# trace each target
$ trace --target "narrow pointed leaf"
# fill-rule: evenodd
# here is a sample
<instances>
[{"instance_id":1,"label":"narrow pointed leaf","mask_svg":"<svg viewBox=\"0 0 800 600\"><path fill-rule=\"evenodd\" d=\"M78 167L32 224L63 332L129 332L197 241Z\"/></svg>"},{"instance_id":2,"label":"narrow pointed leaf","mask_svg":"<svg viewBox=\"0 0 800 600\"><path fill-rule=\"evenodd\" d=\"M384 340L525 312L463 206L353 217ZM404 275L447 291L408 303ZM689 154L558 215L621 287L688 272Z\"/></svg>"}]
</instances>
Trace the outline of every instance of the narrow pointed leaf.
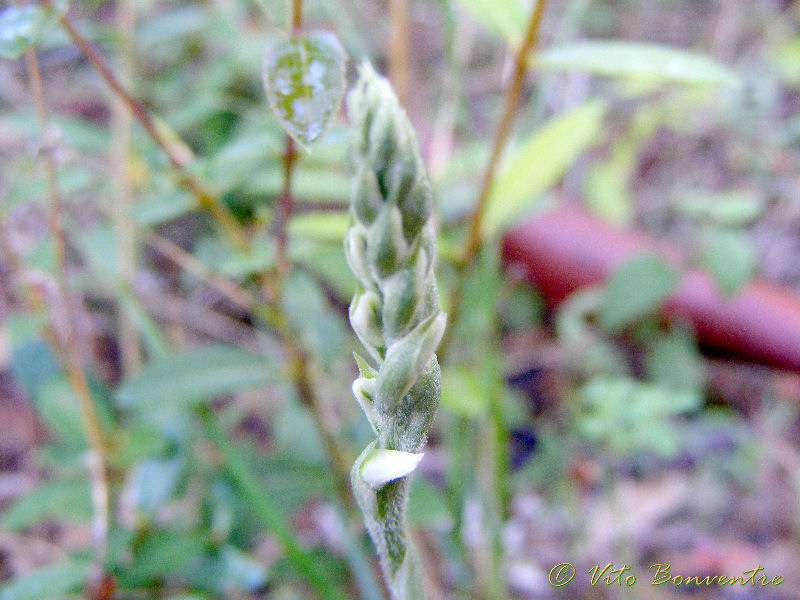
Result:
<instances>
[{"instance_id":1,"label":"narrow pointed leaf","mask_svg":"<svg viewBox=\"0 0 800 600\"><path fill-rule=\"evenodd\" d=\"M552 48L541 53L535 59L536 66L553 70L579 70L601 75L621 77L631 77L688 84L698 84L731 86L740 84L738 76L726 67L701 54L679 49L649 44L619 41L593 40Z\"/></svg>"},{"instance_id":2,"label":"narrow pointed leaf","mask_svg":"<svg viewBox=\"0 0 800 600\"><path fill-rule=\"evenodd\" d=\"M595 142L600 131L606 110L605 104L597 100L591 100L569 111L552 118L529 137L517 151L505 169L498 175L492 186L483 222L483 229L485 237L491 237L532 206L539 196L560 180L578 156Z\"/></svg>"},{"instance_id":3,"label":"narrow pointed leaf","mask_svg":"<svg viewBox=\"0 0 800 600\"><path fill-rule=\"evenodd\" d=\"M265 56L263 75L264 83L270 105L286 132L304 148L309 149L323 134L340 104L345 90L345 73L346 55L335 35L325 32L316 32L307 35L282 41L269 48Z\"/></svg>"}]
</instances>

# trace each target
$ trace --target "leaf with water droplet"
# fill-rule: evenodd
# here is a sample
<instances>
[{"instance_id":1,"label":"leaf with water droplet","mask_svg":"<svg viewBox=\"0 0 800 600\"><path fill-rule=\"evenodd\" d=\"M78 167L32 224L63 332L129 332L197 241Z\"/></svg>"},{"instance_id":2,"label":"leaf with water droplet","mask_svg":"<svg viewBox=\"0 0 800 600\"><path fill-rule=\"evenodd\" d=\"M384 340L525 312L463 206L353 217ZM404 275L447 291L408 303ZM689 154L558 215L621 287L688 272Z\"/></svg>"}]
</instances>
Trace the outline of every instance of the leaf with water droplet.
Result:
<instances>
[{"instance_id":1,"label":"leaf with water droplet","mask_svg":"<svg viewBox=\"0 0 800 600\"><path fill-rule=\"evenodd\" d=\"M264 83L270 105L287 133L307 150L322 136L341 102L345 89L345 73L346 55L336 36L327 32L315 32L279 42L266 51L263 73Z\"/></svg>"}]
</instances>

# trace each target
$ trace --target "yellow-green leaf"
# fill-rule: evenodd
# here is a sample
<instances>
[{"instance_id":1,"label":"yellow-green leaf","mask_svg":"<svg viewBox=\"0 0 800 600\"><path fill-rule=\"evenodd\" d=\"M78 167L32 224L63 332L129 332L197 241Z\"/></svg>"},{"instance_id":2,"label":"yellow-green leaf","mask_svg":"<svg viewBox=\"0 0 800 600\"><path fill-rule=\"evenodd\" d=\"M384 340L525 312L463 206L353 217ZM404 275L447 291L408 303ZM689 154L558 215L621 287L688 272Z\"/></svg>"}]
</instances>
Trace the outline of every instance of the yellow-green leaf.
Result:
<instances>
[{"instance_id":1,"label":"yellow-green leaf","mask_svg":"<svg viewBox=\"0 0 800 600\"><path fill-rule=\"evenodd\" d=\"M541 68L556 70L571 70L586 71L594 74L621 77L633 77L653 80L693 84L722 85L730 86L739 84L739 77L726 67L704 55L684 50L650 44L619 41L596 40L569 44L549 49L534 57L534 64Z\"/></svg>"},{"instance_id":2,"label":"yellow-green leaf","mask_svg":"<svg viewBox=\"0 0 800 600\"><path fill-rule=\"evenodd\" d=\"M591 100L555 117L541 127L523 143L514 155L508 165L495 179L491 189L483 222L483 233L486 238L496 234L513 219L532 207L537 198L559 180L578 156L594 142L601 129L606 107L602 101Z\"/></svg>"}]
</instances>

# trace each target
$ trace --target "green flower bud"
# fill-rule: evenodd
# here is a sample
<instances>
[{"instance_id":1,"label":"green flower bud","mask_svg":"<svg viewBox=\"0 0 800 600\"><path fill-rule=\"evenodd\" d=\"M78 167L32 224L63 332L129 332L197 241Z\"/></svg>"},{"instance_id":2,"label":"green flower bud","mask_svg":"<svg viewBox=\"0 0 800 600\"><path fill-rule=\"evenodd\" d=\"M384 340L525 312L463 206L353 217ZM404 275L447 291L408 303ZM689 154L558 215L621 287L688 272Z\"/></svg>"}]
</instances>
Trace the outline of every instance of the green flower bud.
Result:
<instances>
[{"instance_id":1,"label":"green flower bud","mask_svg":"<svg viewBox=\"0 0 800 600\"><path fill-rule=\"evenodd\" d=\"M375 289L375 284L370 272L367 260L367 231L364 227L354 223L347 231L344 242L345 248L345 255L349 268L357 278L362 286L367 289Z\"/></svg>"},{"instance_id":2,"label":"green flower bud","mask_svg":"<svg viewBox=\"0 0 800 600\"><path fill-rule=\"evenodd\" d=\"M423 597L421 574L418 558L406 531L407 477L422 457L420 453L439 403L441 376L434 352L444 333L446 317L440 310L434 271L435 234L431 216L432 194L413 130L386 80L376 75L369 65L363 65L358 83L348 97L348 111L353 128L348 160L354 179L351 207L352 222L345 240L345 254L359 284L350 307L350 324L377 364L377 370L356 354L360 375L353 384L353 392L378 437L359 457L351 473L354 491L379 557L394 600L415 600Z\"/></svg>"},{"instance_id":3,"label":"green flower bud","mask_svg":"<svg viewBox=\"0 0 800 600\"><path fill-rule=\"evenodd\" d=\"M376 177L374 172L366 168L362 168L355 181L352 199L352 204L355 212L355 216L358 220L366 225L371 224L376 218L384 203L381 195Z\"/></svg>"},{"instance_id":4,"label":"green flower bud","mask_svg":"<svg viewBox=\"0 0 800 600\"><path fill-rule=\"evenodd\" d=\"M374 358L378 359L380 355L378 349L384 347L381 318L381 302L378 294L371 291L361 291L356 293L350 306L349 315L351 326L361 341L370 351Z\"/></svg>"},{"instance_id":5,"label":"green flower bud","mask_svg":"<svg viewBox=\"0 0 800 600\"><path fill-rule=\"evenodd\" d=\"M378 279L386 278L398 270L404 263L409 251L409 247L403 234L402 215L399 208L393 205L385 205L375 222L370 228L368 235L367 248L367 261Z\"/></svg>"},{"instance_id":6,"label":"green flower bud","mask_svg":"<svg viewBox=\"0 0 800 600\"><path fill-rule=\"evenodd\" d=\"M415 251L409 259L410 266L406 269L399 271L383 282L382 289L385 299L382 314L383 323L388 337L393 340L407 333L412 327L418 323L418 317L425 307L425 295L427 291L428 261L425 255L426 251L417 244Z\"/></svg>"},{"instance_id":7,"label":"green flower bud","mask_svg":"<svg viewBox=\"0 0 800 600\"><path fill-rule=\"evenodd\" d=\"M387 350L386 357L377 377L377 400L379 410L389 410L402 399L414 384L432 357L443 335L446 324L446 315L438 312L422 322L406 336L391 345Z\"/></svg>"}]
</instances>

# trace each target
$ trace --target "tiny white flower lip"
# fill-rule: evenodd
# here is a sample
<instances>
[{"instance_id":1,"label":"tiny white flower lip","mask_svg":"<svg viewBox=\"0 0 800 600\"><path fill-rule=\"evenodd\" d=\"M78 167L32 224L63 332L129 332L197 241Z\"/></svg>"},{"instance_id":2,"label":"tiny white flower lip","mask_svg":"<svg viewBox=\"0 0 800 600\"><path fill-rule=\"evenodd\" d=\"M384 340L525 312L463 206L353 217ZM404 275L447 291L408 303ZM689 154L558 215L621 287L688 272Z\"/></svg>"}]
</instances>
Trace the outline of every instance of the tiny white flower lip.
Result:
<instances>
[{"instance_id":1,"label":"tiny white flower lip","mask_svg":"<svg viewBox=\"0 0 800 600\"><path fill-rule=\"evenodd\" d=\"M360 470L361 477L372 489L377 489L391 481L407 475L415 469L423 457L425 453L415 453L385 449L375 449L363 460Z\"/></svg>"}]
</instances>

